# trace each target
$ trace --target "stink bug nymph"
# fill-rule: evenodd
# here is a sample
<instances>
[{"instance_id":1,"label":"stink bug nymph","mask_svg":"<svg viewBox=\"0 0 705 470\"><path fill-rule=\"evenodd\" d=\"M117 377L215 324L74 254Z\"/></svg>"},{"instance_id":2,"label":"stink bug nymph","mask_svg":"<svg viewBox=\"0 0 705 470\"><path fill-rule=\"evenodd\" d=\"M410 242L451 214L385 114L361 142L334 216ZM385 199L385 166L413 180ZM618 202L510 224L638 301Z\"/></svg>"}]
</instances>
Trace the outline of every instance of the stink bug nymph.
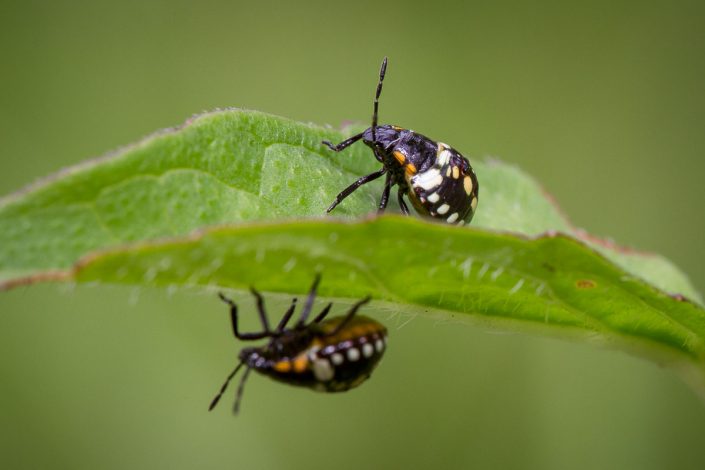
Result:
<instances>
[{"instance_id":1,"label":"stink bug nymph","mask_svg":"<svg viewBox=\"0 0 705 470\"><path fill-rule=\"evenodd\" d=\"M383 212L387 205L391 187L397 184L398 188L397 198L402 212L408 216L409 210L404 200L405 194L420 215L460 225L470 222L477 208L479 188L477 178L468 160L453 148L443 143L434 141L414 131L391 125L378 125L378 104L387 65L386 56L381 66L374 103L371 127L359 134L353 136L336 145L328 141L321 142L337 153L360 140L373 150L375 158L383 165L380 170L360 178L337 195L336 199L327 209L328 213L358 188L386 174L384 188L379 205L379 212Z\"/></svg>"},{"instance_id":2,"label":"stink bug nymph","mask_svg":"<svg viewBox=\"0 0 705 470\"><path fill-rule=\"evenodd\" d=\"M220 293L220 298L230 306L230 314L234 337L244 341L270 339L264 346L243 348L239 354L239 363L231 373L209 406L209 412L216 406L231 380L244 365L245 369L239 384L234 405L234 413L238 412L246 380L251 369L287 384L305 387L324 392L342 392L358 386L369 377L381 358L386 347L387 331L383 325L372 319L357 314L358 308L370 301L370 296L355 303L345 315L326 319L333 304L328 303L313 320L307 324L321 277L316 275L299 318L294 327L286 328L297 306L295 297L275 329L271 329L264 306L264 299L253 287L251 291L255 298L263 331L252 333L241 333L238 328L238 311L235 303Z\"/></svg>"}]
</instances>

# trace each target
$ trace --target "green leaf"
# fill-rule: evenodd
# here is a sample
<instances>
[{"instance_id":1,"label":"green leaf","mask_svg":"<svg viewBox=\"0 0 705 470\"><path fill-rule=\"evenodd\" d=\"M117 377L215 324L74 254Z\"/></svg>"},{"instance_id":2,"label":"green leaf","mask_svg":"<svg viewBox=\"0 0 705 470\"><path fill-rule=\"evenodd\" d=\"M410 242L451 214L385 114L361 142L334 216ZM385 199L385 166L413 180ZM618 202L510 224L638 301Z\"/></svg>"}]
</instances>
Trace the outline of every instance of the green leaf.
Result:
<instances>
[{"instance_id":1,"label":"green leaf","mask_svg":"<svg viewBox=\"0 0 705 470\"><path fill-rule=\"evenodd\" d=\"M625 273L612 263L570 237L555 235L529 239L514 235L428 223L398 216L388 216L361 222L314 221L232 226L210 229L192 237L128 247L98 254L81 262L72 276L77 282L111 282L175 287L184 285L241 288L253 285L272 292L306 292L314 272L326 273L320 291L322 296L355 298L370 294L408 312L440 311L458 318L494 324L505 329L536 330L559 337L580 337L676 365L702 392L705 385L705 315L694 303L672 297Z\"/></svg>"},{"instance_id":2,"label":"green leaf","mask_svg":"<svg viewBox=\"0 0 705 470\"><path fill-rule=\"evenodd\" d=\"M251 220L320 215L331 196L339 190L342 182L352 181L367 171L375 169L375 161L361 148L353 148L349 154L333 159L320 143L321 139L341 139L342 133L255 112L233 110L211 113L193 119L179 129L161 132L117 153L64 171L0 201L0 248L0 279L11 279L21 276L68 268L82 256L96 249L152 238L183 235L205 226ZM376 190L370 187L356 192L339 208L339 215L365 213L376 198Z\"/></svg>"},{"instance_id":3,"label":"green leaf","mask_svg":"<svg viewBox=\"0 0 705 470\"><path fill-rule=\"evenodd\" d=\"M69 169L0 202L0 278L7 286L44 279L132 283L151 285L244 287L253 284L264 290L304 293L315 270L324 270L323 295L353 298L371 293L403 310L443 312L461 319L485 321L520 330L539 328L547 334L597 340L686 368L691 381L705 390L705 311L684 297L701 300L682 272L662 257L618 248L574 229L535 181L514 167L495 162L472 161L481 183L480 204L472 227L458 227L393 216L361 221L355 218L373 211L382 188L379 184L368 185L353 194L334 213L348 218L346 223L323 215L328 204L343 187L379 166L365 146L356 145L337 155L320 144L321 139L339 141L354 130L343 133L252 111L225 110L196 117L180 129L164 131L116 154Z\"/></svg>"}]
</instances>

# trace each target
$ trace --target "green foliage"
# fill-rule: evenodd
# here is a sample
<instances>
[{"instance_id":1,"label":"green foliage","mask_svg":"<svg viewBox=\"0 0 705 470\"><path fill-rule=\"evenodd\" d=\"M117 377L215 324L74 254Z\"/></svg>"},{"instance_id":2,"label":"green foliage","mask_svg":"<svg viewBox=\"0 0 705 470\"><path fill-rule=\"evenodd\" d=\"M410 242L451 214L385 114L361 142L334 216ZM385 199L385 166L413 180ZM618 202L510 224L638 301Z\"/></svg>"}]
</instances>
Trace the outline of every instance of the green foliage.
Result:
<instances>
[{"instance_id":1,"label":"green foliage","mask_svg":"<svg viewBox=\"0 0 705 470\"><path fill-rule=\"evenodd\" d=\"M547 334L600 340L689 370L691 381L702 384L705 370L705 313L695 304L669 292L700 300L685 276L664 258L616 248L574 230L533 180L513 167L494 162L473 162L481 184L479 211L471 227L458 227L393 216L358 221L375 207L380 188L372 184L361 188L335 210L348 221L322 216L326 207L340 189L379 165L362 144L335 155L320 144L321 139L341 140L346 134L256 112L229 110L199 116L177 130L163 132L115 154L66 171L2 201L0 208L0 277L7 285L47 278L153 285L244 287L253 284L264 290L304 293L314 271L324 271L323 295L353 298L372 293L376 299L395 303L395 308L422 311L440 311L458 318L490 322L517 329L541 328Z\"/></svg>"}]
</instances>

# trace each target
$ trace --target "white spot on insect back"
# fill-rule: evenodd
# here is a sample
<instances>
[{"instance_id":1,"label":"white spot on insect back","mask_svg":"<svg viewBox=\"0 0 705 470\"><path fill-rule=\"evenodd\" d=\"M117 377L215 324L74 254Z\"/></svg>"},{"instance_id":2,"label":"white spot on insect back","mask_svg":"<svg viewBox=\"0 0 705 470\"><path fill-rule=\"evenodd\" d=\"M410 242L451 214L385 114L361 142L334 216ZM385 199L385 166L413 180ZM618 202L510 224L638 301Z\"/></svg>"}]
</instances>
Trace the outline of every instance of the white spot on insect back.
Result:
<instances>
[{"instance_id":1,"label":"white spot on insect back","mask_svg":"<svg viewBox=\"0 0 705 470\"><path fill-rule=\"evenodd\" d=\"M338 353L335 353L331 355L331 360L334 365L340 365L344 362L344 358L342 354Z\"/></svg>"},{"instance_id":2,"label":"white spot on insect back","mask_svg":"<svg viewBox=\"0 0 705 470\"><path fill-rule=\"evenodd\" d=\"M448 204L444 204L437 208L437 213L442 215L446 213L447 213L450 208Z\"/></svg>"},{"instance_id":3,"label":"white spot on insect back","mask_svg":"<svg viewBox=\"0 0 705 470\"><path fill-rule=\"evenodd\" d=\"M451 152L446 149L443 149L438 156L437 163L438 166L444 166L448 164L450 160L451 156Z\"/></svg>"},{"instance_id":4,"label":"white spot on insect back","mask_svg":"<svg viewBox=\"0 0 705 470\"><path fill-rule=\"evenodd\" d=\"M315 376L317 380L323 382L331 380L334 376L334 370L330 363L327 359L320 359L320 358L313 361L313 371Z\"/></svg>"},{"instance_id":5,"label":"white spot on insect back","mask_svg":"<svg viewBox=\"0 0 705 470\"><path fill-rule=\"evenodd\" d=\"M311 347L307 353L308 359L313 362L319 358L318 353L320 351L320 347L315 345Z\"/></svg>"},{"instance_id":6,"label":"white spot on insect back","mask_svg":"<svg viewBox=\"0 0 705 470\"><path fill-rule=\"evenodd\" d=\"M369 343L366 343L362 345L362 353L365 358L367 358L371 357L374 353L374 349L373 345Z\"/></svg>"},{"instance_id":7,"label":"white spot on insect back","mask_svg":"<svg viewBox=\"0 0 705 470\"><path fill-rule=\"evenodd\" d=\"M380 353L384 350L384 341L381 339L377 339L375 342L375 346L376 350Z\"/></svg>"},{"instance_id":8,"label":"white spot on insect back","mask_svg":"<svg viewBox=\"0 0 705 470\"><path fill-rule=\"evenodd\" d=\"M452 214L446 219L448 223L452 223L456 221L458 219L459 215L457 212Z\"/></svg>"},{"instance_id":9,"label":"white spot on insect back","mask_svg":"<svg viewBox=\"0 0 705 470\"><path fill-rule=\"evenodd\" d=\"M352 347L347 350L347 357L350 362L355 362L360 359L360 354L359 350L353 347Z\"/></svg>"},{"instance_id":10,"label":"white spot on insect back","mask_svg":"<svg viewBox=\"0 0 705 470\"><path fill-rule=\"evenodd\" d=\"M432 168L424 172L418 174L412 178L412 185L420 187L425 190L429 190L438 186L442 183L443 179L438 169Z\"/></svg>"},{"instance_id":11,"label":"white spot on insect back","mask_svg":"<svg viewBox=\"0 0 705 470\"><path fill-rule=\"evenodd\" d=\"M435 203L439 201L440 197L438 193L435 192L428 196L427 200L432 203Z\"/></svg>"}]
</instances>

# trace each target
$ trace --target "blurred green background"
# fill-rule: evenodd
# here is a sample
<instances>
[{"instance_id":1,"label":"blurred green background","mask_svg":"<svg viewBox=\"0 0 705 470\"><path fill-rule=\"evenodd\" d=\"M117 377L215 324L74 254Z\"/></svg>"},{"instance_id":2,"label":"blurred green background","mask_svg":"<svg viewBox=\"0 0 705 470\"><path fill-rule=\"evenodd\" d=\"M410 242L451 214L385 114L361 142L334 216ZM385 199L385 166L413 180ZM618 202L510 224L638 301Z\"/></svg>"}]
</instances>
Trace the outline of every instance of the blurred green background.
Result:
<instances>
[{"instance_id":1,"label":"blurred green background","mask_svg":"<svg viewBox=\"0 0 705 470\"><path fill-rule=\"evenodd\" d=\"M518 165L544 183L576 225L630 246L665 254L690 275L697 289L705 290L704 216L705 124L705 3L697 1L645 2L357 2L339 6L333 2L14 1L0 1L0 159L0 194L6 194L56 170L132 142L158 129L179 124L194 113L232 105L335 126L347 120L368 121L379 60L388 54L390 61L380 120L408 127L453 145L472 159L494 156ZM390 350L371 380L361 388L343 395L323 395L285 387L253 375L246 390L242 414L236 420L229 414L230 398L210 415L205 408L234 363L238 346L231 338L223 306L212 295L194 291L168 292L124 287L43 285L0 294L0 465L4 468L356 468L701 468L705 459L705 405L673 373L618 352L540 338L498 334L479 328L377 308L376 316L391 328ZM272 312L283 310L286 298L270 302ZM252 304L243 294L237 298L245 307Z\"/></svg>"}]
</instances>

